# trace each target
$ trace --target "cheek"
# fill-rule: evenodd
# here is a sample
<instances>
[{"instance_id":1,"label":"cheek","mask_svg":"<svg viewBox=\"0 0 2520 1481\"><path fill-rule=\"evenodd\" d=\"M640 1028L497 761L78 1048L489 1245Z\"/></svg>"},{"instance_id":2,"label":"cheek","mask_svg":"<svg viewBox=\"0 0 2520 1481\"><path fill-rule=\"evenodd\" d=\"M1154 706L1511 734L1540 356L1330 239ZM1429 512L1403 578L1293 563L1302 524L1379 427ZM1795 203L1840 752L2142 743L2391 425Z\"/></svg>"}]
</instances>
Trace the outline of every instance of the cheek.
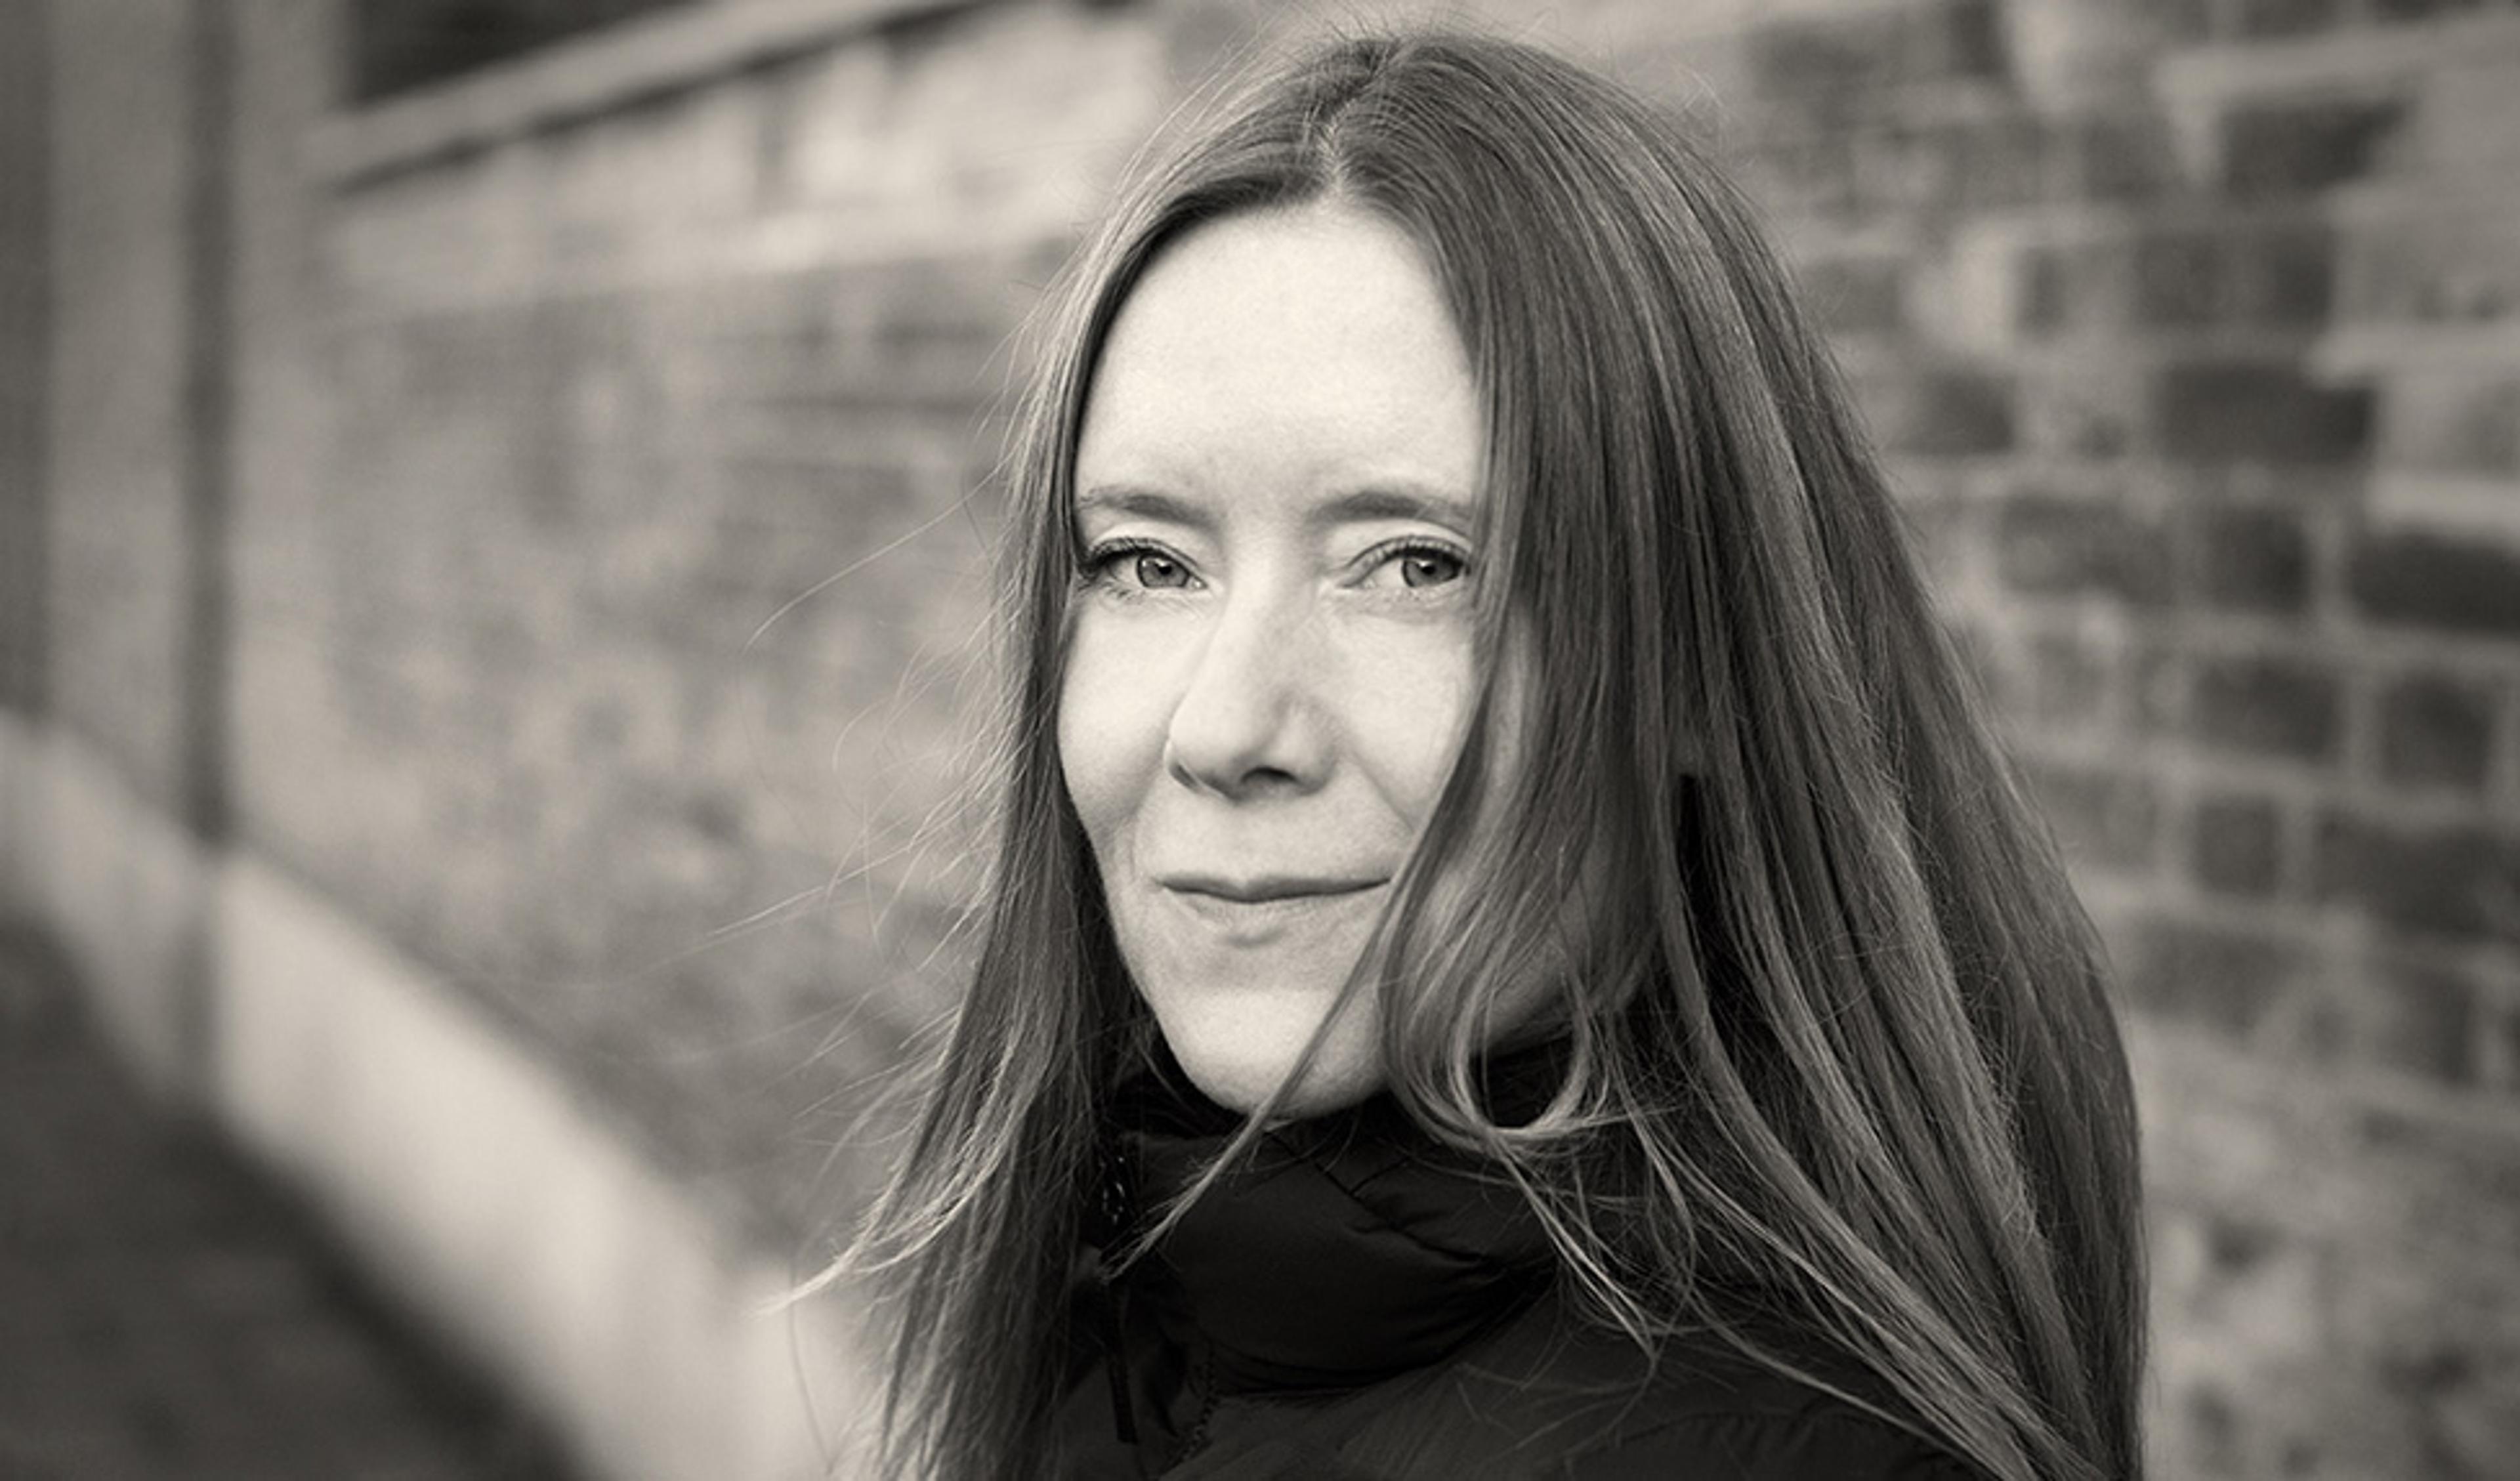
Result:
<instances>
[{"instance_id":1,"label":"cheek","mask_svg":"<svg viewBox=\"0 0 2520 1481\"><path fill-rule=\"evenodd\" d=\"M1141 665L1133 665L1094 624L1080 619L1072 630L1057 715L1057 733L1062 772L1071 799L1099 859L1114 840L1114 835L1133 814L1161 761L1165 718L1158 689Z\"/></svg>"},{"instance_id":2,"label":"cheek","mask_svg":"<svg viewBox=\"0 0 2520 1481\"><path fill-rule=\"evenodd\" d=\"M1352 761L1372 779L1389 807L1419 831L1428 821L1452 773L1466 733L1474 685L1474 663L1467 635L1445 635L1439 640L1390 644L1351 651L1344 665L1343 728Z\"/></svg>"},{"instance_id":3,"label":"cheek","mask_svg":"<svg viewBox=\"0 0 2520 1481\"><path fill-rule=\"evenodd\" d=\"M1449 694L1421 695L1415 703L1390 703L1380 696L1350 709L1353 759L1372 780L1390 810L1408 822L1412 833L1421 832L1435 809L1458 757L1462 731L1459 705Z\"/></svg>"}]
</instances>

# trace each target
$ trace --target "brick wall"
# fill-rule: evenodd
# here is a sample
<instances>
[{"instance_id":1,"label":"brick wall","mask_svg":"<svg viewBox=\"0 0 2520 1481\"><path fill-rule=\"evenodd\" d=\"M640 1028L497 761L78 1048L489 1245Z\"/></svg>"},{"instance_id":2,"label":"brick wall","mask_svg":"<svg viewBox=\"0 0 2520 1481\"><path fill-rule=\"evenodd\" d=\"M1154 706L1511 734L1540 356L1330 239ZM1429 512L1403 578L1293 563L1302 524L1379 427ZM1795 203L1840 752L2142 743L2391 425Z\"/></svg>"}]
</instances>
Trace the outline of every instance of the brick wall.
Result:
<instances>
[{"instance_id":1,"label":"brick wall","mask_svg":"<svg viewBox=\"0 0 2520 1481\"><path fill-rule=\"evenodd\" d=\"M1936 4L1803 7L1635 66L1681 100L1707 78L1721 107L1704 108L1776 217L1898 471L1950 600L2109 938L2138 1040L2156 1224L2157 1455L2165 1475L2503 1476L2520 1425L2520 461L2513 444L2520 258L2520 17L2506 7L2328 4Z\"/></svg>"},{"instance_id":2,"label":"brick wall","mask_svg":"<svg viewBox=\"0 0 2520 1481\"><path fill-rule=\"evenodd\" d=\"M236 796L243 834L467 985L622 1109L675 1164L788 1232L819 1227L829 1146L852 1105L832 1104L952 997L955 956L942 945L974 877L965 764L987 695L977 638L1007 340L1071 227L1162 97L1159 57L1140 21L1007 6L947 22L900 23L439 163L348 181L313 228L321 306L305 336L324 398L317 475L241 488Z\"/></svg>"},{"instance_id":3,"label":"brick wall","mask_svg":"<svg viewBox=\"0 0 2520 1481\"><path fill-rule=\"evenodd\" d=\"M1598 0L1529 15L1478 8L1605 64L1716 138L1770 211L1883 443L1948 598L2112 944L2135 1032L2151 1152L2160 1342L2156 1447L2163 1476L2490 1477L2520 1442L2520 12L2379 0L1799 0L1787 6ZM286 336L249 312L237 490L232 789L242 837L453 976L707 1186L788 1234L814 1221L832 1108L953 990L947 934L970 878L960 755L1007 335L1122 159L1189 83L1282 12L1242 0L948 7L395 156L373 143L419 114L347 123L303 246L302 267ZM68 470L55 664L65 711L145 780L159 764L157 650L112 634L164 631L146 571L169 560L145 457L123 477ZM156 259L137 247L83 265L59 299L85 343L155 300ZM583 99L601 44L564 49L502 85ZM107 401L145 447L165 407Z\"/></svg>"},{"instance_id":4,"label":"brick wall","mask_svg":"<svg viewBox=\"0 0 2520 1481\"><path fill-rule=\"evenodd\" d=\"M1781 227L1898 470L1950 598L2111 943L2138 1044L2156 1203L2158 1454L2165 1475L2505 1475L2520 1427L2520 465L2513 442L2520 262L2520 16L2503 7L2319 4L2004 5L1946 2L1801 11L1680 54L1718 84L1722 126Z\"/></svg>"}]
</instances>

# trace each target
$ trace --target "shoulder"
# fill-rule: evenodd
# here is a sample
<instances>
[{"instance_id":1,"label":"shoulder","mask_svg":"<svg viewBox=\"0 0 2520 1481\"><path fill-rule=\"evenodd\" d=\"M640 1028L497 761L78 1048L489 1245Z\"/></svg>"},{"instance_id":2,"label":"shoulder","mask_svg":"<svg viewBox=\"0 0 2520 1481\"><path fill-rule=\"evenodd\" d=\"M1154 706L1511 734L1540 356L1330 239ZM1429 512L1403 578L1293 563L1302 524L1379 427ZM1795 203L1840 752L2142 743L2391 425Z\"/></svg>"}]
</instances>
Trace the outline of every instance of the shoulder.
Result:
<instances>
[{"instance_id":1,"label":"shoulder","mask_svg":"<svg viewBox=\"0 0 2520 1481\"><path fill-rule=\"evenodd\" d=\"M1755 1363L1716 1337L1673 1339L1650 1358L1627 1339L1581 1324L1561 1307L1505 1333L1486 1363L1473 1365L1474 1379L1526 1445L1537 1438L1528 1474L1555 1481L1623 1481L1703 1475L1756 1481L1979 1481L1975 1472L1936 1445L1864 1407L1894 1408L1886 1383L1838 1360L1789 1347L1794 1363L1825 1380L1825 1386L1801 1381Z\"/></svg>"},{"instance_id":2,"label":"shoulder","mask_svg":"<svg viewBox=\"0 0 2520 1481\"><path fill-rule=\"evenodd\" d=\"M1674 1476L1723 1476L1747 1481L1980 1481L1975 1472L1941 1449L1848 1405L1792 1414L1696 1412L1628 1428L1599 1445L1570 1454L1551 1474L1564 1481L1662 1481Z\"/></svg>"}]
</instances>

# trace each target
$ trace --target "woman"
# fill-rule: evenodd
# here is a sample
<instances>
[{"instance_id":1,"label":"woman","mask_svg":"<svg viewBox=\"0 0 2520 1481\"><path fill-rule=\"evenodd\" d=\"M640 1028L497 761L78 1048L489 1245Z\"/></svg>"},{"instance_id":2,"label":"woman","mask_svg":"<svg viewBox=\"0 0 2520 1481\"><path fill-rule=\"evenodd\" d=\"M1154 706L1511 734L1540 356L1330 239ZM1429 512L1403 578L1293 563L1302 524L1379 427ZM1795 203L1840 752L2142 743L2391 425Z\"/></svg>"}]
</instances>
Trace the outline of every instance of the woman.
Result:
<instances>
[{"instance_id":1,"label":"woman","mask_svg":"<svg viewBox=\"0 0 2520 1481\"><path fill-rule=\"evenodd\" d=\"M2088 927L1960 683L1843 394L1741 201L1642 105L1568 65L1508 42L1430 34L1338 42L1259 86L1134 188L1076 266L1012 462L1013 686L1003 831L976 973L909 1156L861 1251L902 1279L890 1434L894 1469L949 1477L2135 1477L2141 1288L2134 1123L2125 1066Z\"/></svg>"}]
</instances>

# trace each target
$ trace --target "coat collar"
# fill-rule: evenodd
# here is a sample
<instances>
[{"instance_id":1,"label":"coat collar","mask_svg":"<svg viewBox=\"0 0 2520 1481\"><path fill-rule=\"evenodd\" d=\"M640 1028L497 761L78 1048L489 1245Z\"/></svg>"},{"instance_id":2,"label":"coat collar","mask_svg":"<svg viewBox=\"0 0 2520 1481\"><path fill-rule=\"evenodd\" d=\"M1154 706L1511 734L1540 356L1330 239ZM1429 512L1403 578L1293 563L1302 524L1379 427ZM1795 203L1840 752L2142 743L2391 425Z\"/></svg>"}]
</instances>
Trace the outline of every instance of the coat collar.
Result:
<instances>
[{"instance_id":1,"label":"coat collar","mask_svg":"<svg viewBox=\"0 0 2520 1481\"><path fill-rule=\"evenodd\" d=\"M1122 1281L1172 1344L1198 1357L1216 1393L1343 1390L1434 1363L1525 1307L1546 1285L1554 1263L1547 1237L1518 1190L1500 1175L1426 1136L1390 1097L1378 1096L1349 1110L1274 1130L1213 1185ZM1229 1143L1240 1119L1197 1096L1171 1066L1160 1066L1124 1088L1114 1104L1116 1145L1142 1209L1153 1209L1190 1185Z\"/></svg>"}]
</instances>

